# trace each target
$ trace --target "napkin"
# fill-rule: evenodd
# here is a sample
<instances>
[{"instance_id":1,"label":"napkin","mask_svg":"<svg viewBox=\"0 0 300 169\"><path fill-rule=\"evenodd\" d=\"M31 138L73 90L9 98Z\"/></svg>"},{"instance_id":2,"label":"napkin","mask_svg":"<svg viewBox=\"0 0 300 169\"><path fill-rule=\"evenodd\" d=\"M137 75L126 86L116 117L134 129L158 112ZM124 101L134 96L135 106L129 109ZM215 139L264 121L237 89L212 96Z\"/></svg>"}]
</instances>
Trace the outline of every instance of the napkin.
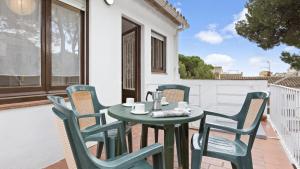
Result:
<instances>
[{"instance_id":1,"label":"napkin","mask_svg":"<svg viewBox=\"0 0 300 169\"><path fill-rule=\"evenodd\" d=\"M162 111L158 111L152 112L151 116L156 118L169 117L173 117L188 116L191 114L190 109L179 109L177 108L173 110Z\"/></svg>"}]
</instances>

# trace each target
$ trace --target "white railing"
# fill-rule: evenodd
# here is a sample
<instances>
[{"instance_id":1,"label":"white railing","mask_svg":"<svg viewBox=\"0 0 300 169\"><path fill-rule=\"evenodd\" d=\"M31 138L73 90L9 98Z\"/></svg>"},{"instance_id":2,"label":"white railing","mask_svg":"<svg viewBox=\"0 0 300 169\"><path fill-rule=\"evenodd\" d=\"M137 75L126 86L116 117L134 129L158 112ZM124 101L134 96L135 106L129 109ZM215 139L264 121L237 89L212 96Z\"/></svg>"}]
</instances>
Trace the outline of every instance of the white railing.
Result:
<instances>
[{"instance_id":1,"label":"white railing","mask_svg":"<svg viewBox=\"0 0 300 169\"><path fill-rule=\"evenodd\" d=\"M270 90L271 94L270 99L270 116L271 122L278 134L284 147L289 155L291 161L300 169L300 89L289 88L287 87L275 85L270 85Z\"/></svg>"}]
</instances>

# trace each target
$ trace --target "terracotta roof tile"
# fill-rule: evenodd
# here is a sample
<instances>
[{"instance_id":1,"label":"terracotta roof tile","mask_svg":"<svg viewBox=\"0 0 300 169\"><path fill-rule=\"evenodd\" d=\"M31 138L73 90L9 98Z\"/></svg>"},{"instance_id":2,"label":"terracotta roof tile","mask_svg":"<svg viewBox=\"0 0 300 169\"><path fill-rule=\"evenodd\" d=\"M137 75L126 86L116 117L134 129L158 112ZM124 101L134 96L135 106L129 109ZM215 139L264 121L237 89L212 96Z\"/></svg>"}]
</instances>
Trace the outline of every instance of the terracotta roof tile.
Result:
<instances>
[{"instance_id":1,"label":"terracotta roof tile","mask_svg":"<svg viewBox=\"0 0 300 169\"><path fill-rule=\"evenodd\" d=\"M274 82L274 84L279 85L285 86L293 88L300 88L300 77L288 77L286 78L276 82Z\"/></svg>"},{"instance_id":2,"label":"terracotta roof tile","mask_svg":"<svg viewBox=\"0 0 300 169\"><path fill-rule=\"evenodd\" d=\"M155 8L164 15L169 18L175 23L181 25L183 29L188 28L189 28L190 25L189 24L185 17L170 3L166 0L144 0L147 2L152 6Z\"/></svg>"},{"instance_id":3,"label":"terracotta roof tile","mask_svg":"<svg viewBox=\"0 0 300 169\"><path fill-rule=\"evenodd\" d=\"M257 76L251 77L246 77L232 76L228 76L226 77L221 77L220 81L221 80L266 80L269 82L267 83L273 84L280 85L293 88L300 88L300 77L261 77Z\"/></svg>"}]
</instances>

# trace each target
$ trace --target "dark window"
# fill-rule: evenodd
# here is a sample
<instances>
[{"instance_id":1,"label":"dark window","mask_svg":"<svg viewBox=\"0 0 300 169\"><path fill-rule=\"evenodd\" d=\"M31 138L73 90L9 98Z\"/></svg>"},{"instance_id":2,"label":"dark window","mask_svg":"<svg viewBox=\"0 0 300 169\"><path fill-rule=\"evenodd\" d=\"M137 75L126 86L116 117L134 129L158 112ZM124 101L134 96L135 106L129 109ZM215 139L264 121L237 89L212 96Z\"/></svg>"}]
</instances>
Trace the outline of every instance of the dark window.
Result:
<instances>
[{"instance_id":1,"label":"dark window","mask_svg":"<svg viewBox=\"0 0 300 169\"><path fill-rule=\"evenodd\" d=\"M65 95L65 88L70 85L74 84L85 83L86 70L84 46L85 12L72 6L66 4L57 0L29 0L26 5L22 4L22 8L18 8L18 4L7 1L0 1L0 103L8 103L44 99L47 93Z\"/></svg>"},{"instance_id":2,"label":"dark window","mask_svg":"<svg viewBox=\"0 0 300 169\"><path fill-rule=\"evenodd\" d=\"M163 36L157 33L152 31L151 44L151 71L155 73L166 73L166 37Z\"/></svg>"}]
</instances>

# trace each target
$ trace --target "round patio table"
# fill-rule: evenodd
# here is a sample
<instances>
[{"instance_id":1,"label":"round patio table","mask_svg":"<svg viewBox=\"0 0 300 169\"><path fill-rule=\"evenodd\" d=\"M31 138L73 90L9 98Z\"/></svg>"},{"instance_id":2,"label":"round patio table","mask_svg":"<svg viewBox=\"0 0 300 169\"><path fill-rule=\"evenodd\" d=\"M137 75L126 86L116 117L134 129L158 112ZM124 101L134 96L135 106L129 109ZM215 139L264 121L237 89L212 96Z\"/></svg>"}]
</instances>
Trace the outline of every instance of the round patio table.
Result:
<instances>
[{"instance_id":1,"label":"round patio table","mask_svg":"<svg viewBox=\"0 0 300 169\"><path fill-rule=\"evenodd\" d=\"M143 115L136 115L129 112L133 109L130 107L126 107L121 104L113 106L108 109L108 114L112 117L125 122L132 122L151 125L159 124L160 125L164 125L165 130L164 135L164 152L166 169L174 169L174 139L175 125L180 123L180 136L181 144L180 142L181 151L181 155L182 159L181 160L183 169L189 169L189 134L188 136L189 128L188 123L198 120L202 118L204 114L202 109L198 107L192 106L191 109L191 115L182 117L173 117L155 118L151 116L151 112L153 104L152 102L145 102L145 107L146 111L150 111L150 113ZM143 130L142 133L141 147L145 147L147 144L147 131ZM171 103L165 106L162 106L162 111L167 110L171 110L177 107L177 103Z\"/></svg>"}]
</instances>

